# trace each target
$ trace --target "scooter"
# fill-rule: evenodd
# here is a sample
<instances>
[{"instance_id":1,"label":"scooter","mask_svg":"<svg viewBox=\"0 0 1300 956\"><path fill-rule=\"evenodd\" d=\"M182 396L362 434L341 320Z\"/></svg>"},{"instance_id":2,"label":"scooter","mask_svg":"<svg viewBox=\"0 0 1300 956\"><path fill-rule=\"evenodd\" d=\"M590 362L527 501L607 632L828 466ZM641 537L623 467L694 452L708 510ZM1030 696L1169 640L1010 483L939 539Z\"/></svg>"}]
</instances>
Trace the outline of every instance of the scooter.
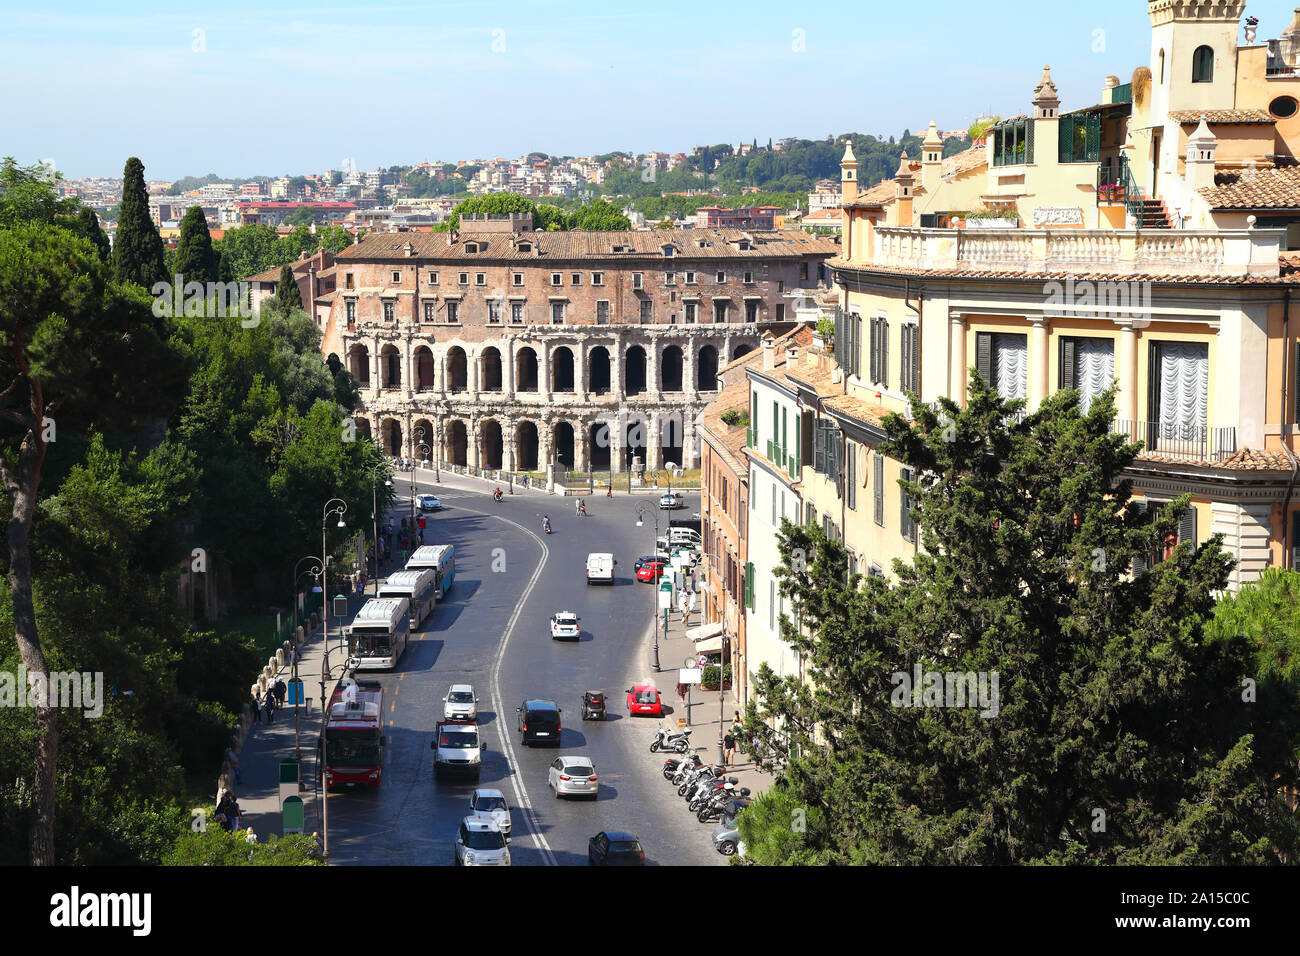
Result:
<instances>
[{"instance_id":1,"label":"scooter","mask_svg":"<svg viewBox=\"0 0 1300 956\"><path fill-rule=\"evenodd\" d=\"M697 753L680 758L672 758L665 760L662 771L664 778L671 781L679 775L684 777L687 770L696 768L702 765L702 761Z\"/></svg>"},{"instance_id":2,"label":"scooter","mask_svg":"<svg viewBox=\"0 0 1300 956\"><path fill-rule=\"evenodd\" d=\"M722 781L721 776L724 771L719 767L706 767L692 779L688 781L689 785L682 795L688 805L703 796L707 790L719 785Z\"/></svg>"},{"instance_id":3,"label":"scooter","mask_svg":"<svg viewBox=\"0 0 1300 956\"><path fill-rule=\"evenodd\" d=\"M495 502L500 503L503 499L503 495L502 491L498 487L493 493L493 497Z\"/></svg>"},{"instance_id":4,"label":"scooter","mask_svg":"<svg viewBox=\"0 0 1300 956\"><path fill-rule=\"evenodd\" d=\"M549 521L544 524L545 529L545 533L548 535L552 534L552 528Z\"/></svg>"},{"instance_id":5,"label":"scooter","mask_svg":"<svg viewBox=\"0 0 1300 956\"><path fill-rule=\"evenodd\" d=\"M688 793L704 780L716 776L718 772L713 766L705 765L688 771L679 785L677 791L680 796L689 799Z\"/></svg>"},{"instance_id":6,"label":"scooter","mask_svg":"<svg viewBox=\"0 0 1300 956\"><path fill-rule=\"evenodd\" d=\"M677 733L670 733L667 729L661 728L657 730L654 738L649 746L650 752L657 753L660 749L673 751L680 754L685 754L689 749L689 738L693 730L688 727Z\"/></svg>"},{"instance_id":7,"label":"scooter","mask_svg":"<svg viewBox=\"0 0 1300 956\"><path fill-rule=\"evenodd\" d=\"M707 822L711 819L716 819L735 814L727 812L733 810L737 813L747 805L750 792L749 788L741 788L722 798L716 798L697 812L697 820L702 823Z\"/></svg>"},{"instance_id":8,"label":"scooter","mask_svg":"<svg viewBox=\"0 0 1300 956\"><path fill-rule=\"evenodd\" d=\"M724 792L729 788L734 788L738 782L737 778L731 777L729 778L712 780L700 787L688 802L688 809L693 812L697 811L720 793Z\"/></svg>"}]
</instances>

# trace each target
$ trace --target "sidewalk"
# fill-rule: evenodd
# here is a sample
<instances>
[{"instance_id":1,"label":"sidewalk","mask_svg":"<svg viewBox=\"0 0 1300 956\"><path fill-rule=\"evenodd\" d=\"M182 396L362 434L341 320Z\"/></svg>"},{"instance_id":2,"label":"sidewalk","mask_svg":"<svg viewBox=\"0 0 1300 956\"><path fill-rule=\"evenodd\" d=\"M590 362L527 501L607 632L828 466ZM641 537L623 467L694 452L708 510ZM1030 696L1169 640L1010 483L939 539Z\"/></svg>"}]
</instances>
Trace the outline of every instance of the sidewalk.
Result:
<instances>
[{"instance_id":1,"label":"sidewalk","mask_svg":"<svg viewBox=\"0 0 1300 956\"><path fill-rule=\"evenodd\" d=\"M700 626L703 621L702 611L698 609L684 624L681 613L670 612L667 638L662 632L662 611L658 611L660 672L658 684L664 703L672 705L673 713L667 718L675 731L678 718L688 719L688 726L693 727L692 742L694 751L707 763L721 763L719 744L722 735L730 728L735 712L740 709L732 690L723 690L720 723L719 692L704 690L698 685L689 688L689 719L686 699L676 696L677 670L687 658L697 656L696 643L686 637L686 629ZM738 746L728 774L738 779L737 788L748 787L755 798L772 784L773 775L759 771ZM649 634L648 659L653 661L653 634Z\"/></svg>"}]
</instances>

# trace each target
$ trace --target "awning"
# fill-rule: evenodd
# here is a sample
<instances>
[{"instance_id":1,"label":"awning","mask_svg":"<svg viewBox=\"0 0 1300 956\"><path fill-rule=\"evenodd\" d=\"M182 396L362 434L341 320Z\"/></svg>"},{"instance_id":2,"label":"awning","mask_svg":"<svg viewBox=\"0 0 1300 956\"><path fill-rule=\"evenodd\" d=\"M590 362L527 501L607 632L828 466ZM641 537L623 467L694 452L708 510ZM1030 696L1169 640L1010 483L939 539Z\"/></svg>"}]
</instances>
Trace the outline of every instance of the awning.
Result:
<instances>
[{"instance_id":1,"label":"awning","mask_svg":"<svg viewBox=\"0 0 1300 956\"><path fill-rule=\"evenodd\" d=\"M722 640L720 636L699 642L696 647L696 651L700 653L706 653L721 652L722 648Z\"/></svg>"},{"instance_id":2,"label":"awning","mask_svg":"<svg viewBox=\"0 0 1300 956\"><path fill-rule=\"evenodd\" d=\"M687 638L697 643L706 639L721 636L723 629L723 623L720 621L688 629L684 634ZM721 650L720 642L716 649Z\"/></svg>"}]
</instances>

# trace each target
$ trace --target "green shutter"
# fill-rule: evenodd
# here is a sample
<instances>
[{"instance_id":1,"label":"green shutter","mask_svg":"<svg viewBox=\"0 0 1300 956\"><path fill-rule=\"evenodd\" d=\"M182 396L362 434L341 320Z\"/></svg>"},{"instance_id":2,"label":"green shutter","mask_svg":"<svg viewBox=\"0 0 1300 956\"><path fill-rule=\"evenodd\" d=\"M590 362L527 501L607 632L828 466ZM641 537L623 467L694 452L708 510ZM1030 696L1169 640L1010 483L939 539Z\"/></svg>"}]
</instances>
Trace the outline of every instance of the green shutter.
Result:
<instances>
[{"instance_id":1,"label":"green shutter","mask_svg":"<svg viewBox=\"0 0 1300 956\"><path fill-rule=\"evenodd\" d=\"M1294 394L1293 398L1294 410L1293 422L1300 422L1300 341L1297 341L1295 351L1295 359L1293 371L1293 378Z\"/></svg>"},{"instance_id":2,"label":"green shutter","mask_svg":"<svg viewBox=\"0 0 1300 956\"><path fill-rule=\"evenodd\" d=\"M1178 541L1180 544L1184 542L1191 542L1195 547L1196 539L1196 511L1194 506L1189 504L1189 508L1187 512L1180 521L1178 533Z\"/></svg>"},{"instance_id":3,"label":"green shutter","mask_svg":"<svg viewBox=\"0 0 1300 956\"><path fill-rule=\"evenodd\" d=\"M1146 571L1150 566L1150 557L1148 551L1151 549L1147 548L1139 552L1135 557L1133 563L1133 567L1135 571ZM1145 515L1150 511L1150 502L1144 501L1135 503L1140 514Z\"/></svg>"},{"instance_id":4,"label":"green shutter","mask_svg":"<svg viewBox=\"0 0 1300 956\"><path fill-rule=\"evenodd\" d=\"M900 532L905 540L912 541L914 536L910 511L910 496L900 483ZM912 473L910 469L900 469L900 481L910 481Z\"/></svg>"},{"instance_id":5,"label":"green shutter","mask_svg":"<svg viewBox=\"0 0 1300 956\"><path fill-rule=\"evenodd\" d=\"M878 452L873 456L874 506L874 522L883 527L884 523L884 457Z\"/></svg>"},{"instance_id":6,"label":"green shutter","mask_svg":"<svg viewBox=\"0 0 1300 956\"><path fill-rule=\"evenodd\" d=\"M881 359L880 378L879 380L884 387L888 388L888 358L889 328L887 319L881 319Z\"/></svg>"},{"instance_id":7,"label":"green shutter","mask_svg":"<svg viewBox=\"0 0 1300 956\"><path fill-rule=\"evenodd\" d=\"M921 391L920 366L920 329L918 324L911 326L912 345L911 350L911 382L910 389L919 396Z\"/></svg>"},{"instance_id":8,"label":"green shutter","mask_svg":"<svg viewBox=\"0 0 1300 956\"><path fill-rule=\"evenodd\" d=\"M976 368L978 373L987 385L992 385L992 369L991 346L992 334L987 332L977 332L976 337Z\"/></svg>"},{"instance_id":9,"label":"green shutter","mask_svg":"<svg viewBox=\"0 0 1300 956\"><path fill-rule=\"evenodd\" d=\"M1063 390L1076 388L1075 352L1076 344L1075 339L1063 336L1060 340L1059 365L1059 380L1058 387Z\"/></svg>"},{"instance_id":10,"label":"green shutter","mask_svg":"<svg viewBox=\"0 0 1300 956\"><path fill-rule=\"evenodd\" d=\"M905 325L902 327L901 342L902 357L901 366L900 388L905 391L911 390L910 377L912 364L911 359L911 339L909 326Z\"/></svg>"}]
</instances>

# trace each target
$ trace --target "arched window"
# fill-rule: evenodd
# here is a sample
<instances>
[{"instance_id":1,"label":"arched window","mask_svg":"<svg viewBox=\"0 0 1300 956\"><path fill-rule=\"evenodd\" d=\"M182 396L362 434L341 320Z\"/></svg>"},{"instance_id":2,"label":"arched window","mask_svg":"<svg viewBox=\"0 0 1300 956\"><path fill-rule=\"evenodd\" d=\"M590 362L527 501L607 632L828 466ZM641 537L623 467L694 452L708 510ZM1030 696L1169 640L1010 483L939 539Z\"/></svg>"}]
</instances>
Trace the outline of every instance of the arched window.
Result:
<instances>
[{"instance_id":1,"label":"arched window","mask_svg":"<svg viewBox=\"0 0 1300 956\"><path fill-rule=\"evenodd\" d=\"M1162 48L1158 53L1158 58L1157 60L1158 68L1157 77L1158 75L1157 84L1162 85L1164 81L1165 52Z\"/></svg>"},{"instance_id":2,"label":"arched window","mask_svg":"<svg viewBox=\"0 0 1300 956\"><path fill-rule=\"evenodd\" d=\"M1204 45L1196 49L1193 55L1192 70L1192 83L1207 83L1213 81L1214 63L1214 52L1210 46Z\"/></svg>"}]
</instances>

